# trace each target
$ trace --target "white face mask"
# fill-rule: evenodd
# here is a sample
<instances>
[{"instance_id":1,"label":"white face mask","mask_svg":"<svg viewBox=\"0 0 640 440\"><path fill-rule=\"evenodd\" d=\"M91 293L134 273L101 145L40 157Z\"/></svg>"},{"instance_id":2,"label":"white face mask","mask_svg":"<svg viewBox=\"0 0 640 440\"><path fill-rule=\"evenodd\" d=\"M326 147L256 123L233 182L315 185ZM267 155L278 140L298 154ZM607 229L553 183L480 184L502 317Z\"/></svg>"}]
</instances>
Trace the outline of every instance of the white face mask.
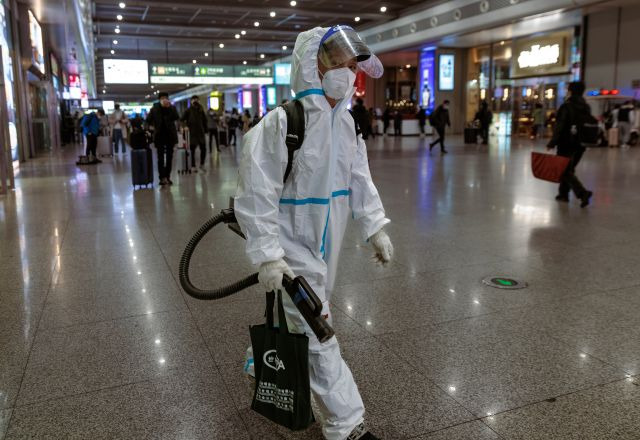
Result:
<instances>
[{"instance_id":1,"label":"white face mask","mask_svg":"<svg viewBox=\"0 0 640 440\"><path fill-rule=\"evenodd\" d=\"M351 69L346 67L342 68L330 70L325 73L322 79L322 86L326 96L338 100L345 98L350 91L355 81L356 77L355 73L351 71Z\"/></svg>"}]
</instances>

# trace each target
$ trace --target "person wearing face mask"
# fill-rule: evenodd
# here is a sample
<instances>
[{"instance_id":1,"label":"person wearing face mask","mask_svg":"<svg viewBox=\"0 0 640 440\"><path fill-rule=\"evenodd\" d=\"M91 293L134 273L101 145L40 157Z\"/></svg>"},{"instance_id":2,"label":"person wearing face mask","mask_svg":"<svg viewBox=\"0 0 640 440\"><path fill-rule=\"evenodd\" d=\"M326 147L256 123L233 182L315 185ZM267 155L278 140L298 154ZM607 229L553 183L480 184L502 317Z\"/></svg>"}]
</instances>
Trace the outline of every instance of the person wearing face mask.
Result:
<instances>
[{"instance_id":1,"label":"person wearing face mask","mask_svg":"<svg viewBox=\"0 0 640 440\"><path fill-rule=\"evenodd\" d=\"M146 121L149 126L153 128L154 134L154 145L156 146L158 158L158 168L160 185L174 184L170 179L174 146L178 143L178 139L176 123L179 119L178 113L175 107L170 102L168 93L164 92L159 92L159 102L155 103L150 111Z\"/></svg>"},{"instance_id":2,"label":"person wearing face mask","mask_svg":"<svg viewBox=\"0 0 640 440\"><path fill-rule=\"evenodd\" d=\"M436 144L440 143L441 153L446 154L447 152L444 143L446 126L451 126L449 111L449 100L444 100L442 104L436 108L436 109L430 117L430 122L437 133L438 138L430 144L430 152Z\"/></svg>"},{"instance_id":3,"label":"person wearing face mask","mask_svg":"<svg viewBox=\"0 0 640 440\"><path fill-rule=\"evenodd\" d=\"M200 147L200 171L205 172L204 166L206 158L206 143L207 123L206 115L201 105L200 105L198 96L194 95L191 99L191 106L183 113L182 122L189 128L189 135L191 155L191 166L193 171L197 172L196 165L196 150Z\"/></svg>"},{"instance_id":4,"label":"person wearing face mask","mask_svg":"<svg viewBox=\"0 0 640 440\"><path fill-rule=\"evenodd\" d=\"M282 275L304 276L323 303L322 313L331 325L332 319L329 302L335 283L340 249L350 214L361 225L362 239L371 244L378 260L383 264L389 262L393 255L393 246L383 227L388 223L382 203L370 175L365 142L355 129L354 120L347 108L353 95L356 72L359 68L373 78L382 77L382 65L351 27L335 26L331 28L317 28L301 33L296 41L292 57L291 86L304 109L305 135L300 149L295 151L290 172L285 179L288 162L286 111L280 107L268 113L243 139L243 156L240 163L238 187L234 201L235 215L247 239L246 250L252 262L259 266L259 280L267 291L282 289ZM309 369L311 390L319 412L315 416L321 422L324 438L331 440L371 440L377 438L366 430L364 423L364 406L350 369L342 358L336 336L324 343L319 342L288 296L283 295L288 330L309 336Z\"/></svg>"}]
</instances>

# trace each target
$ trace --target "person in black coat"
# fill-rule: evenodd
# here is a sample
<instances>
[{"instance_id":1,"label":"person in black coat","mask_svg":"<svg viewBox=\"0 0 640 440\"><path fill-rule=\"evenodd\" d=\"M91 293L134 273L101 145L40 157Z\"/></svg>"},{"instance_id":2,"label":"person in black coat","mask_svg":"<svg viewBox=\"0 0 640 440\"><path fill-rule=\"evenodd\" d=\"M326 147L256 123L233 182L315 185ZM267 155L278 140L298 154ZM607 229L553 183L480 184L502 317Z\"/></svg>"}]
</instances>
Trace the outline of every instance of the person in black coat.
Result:
<instances>
[{"instance_id":1,"label":"person in black coat","mask_svg":"<svg viewBox=\"0 0 640 440\"><path fill-rule=\"evenodd\" d=\"M178 142L176 123L180 118L176 109L169 100L169 95L165 91L159 94L159 102L155 103L152 108L147 117L147 124L154 128L154 143L157 149L158 159L158 168L160 183L162 185L174 183L170 180L174 147Z\"/></svg>"},{"instance_id":2,"label":"person in black coat","mask_svg":"<svg viewBox=\"0 0 640 440\"><path fill-rule=\"evenodd\" d=\"M385 137L390 124L391 118L391 113L389 108L387 107L384 112L382 116L383 124L383 134Z\"/></svg>"},{"instance_id":3,"label":"person in black coat","mask_svg":"<svg viewBox=\"0 0 640 440\"><path fill-rule=\"evenodd\" d=\"M449 107L449 100L444 100L442 104L436 108L436 109L430 117L431 126L432 125L436 131L438 135L438 139L430 143L430 152L436 144L440 143L441 152L446 154L447 152L444 144L445 138L445 132L446 126L451 126L451 125L448 107Z\"/></svg>"},{"instance_id":4,"label":"person in black coat","mask_svg":"<svg viewBox=\"0 0 640 440\"><path fill-rule=\"evenodd\" d=\"M402 115L400 111L396 111L394 117L394 136L402 136L402 125L403 119Z\"/></svg>"},{"instance_id":5,"label":"person in black coat","mask_svg":"<svg viewBox=\"0 0 640 440\"><path fill-rule=\"evenodd\" d=\"M570 95L558 110L553 135L547 146L550 150L557 147L557 155L570 158L570 162L562 178L556 200L563 202L569 202L569 194L572 189L575 196L581 200L581 207L586 207L589 203L593 193L586 189L575 174L576 168L586 150L577 137L577 125L579 120L585 120L585 116L591 115L591 110L583 96L586 87L583 82L573 82L569 84L568 90Z\"/></svg>"},{"instance_id":6,"label":"person in black coat","mask_svg":"<svg viewBox=\"0 0 640 440\"><path fill-rule=\"evenodd\" d=\"M363 139L367 141L371 129L369 119L369 115L367 110L362 99L357 97L356 101L356 105L353 106L352 111L353 116L359 127L361 131Z\"/></svg>"},{"instance_id":7,"label":"person in black coat","mask_svg":"<svg viewBox=\"0 0 640 440\"><path fill-rule=\"evenodd\" d=\"M483 100L481 103L480 110L475 114L474 120L479 122L480 128L480 134L482 138L482 143L487 145L489 136L489 130L492 120L493 116L491 111L489 110L487 102Z\"/></svg>"},{"instance_id":8,"label":"person in black coat","mask_svg":"<svg viewBox=\"0 0 640 440\"><path fill-rule=\"evenodd\" d=\"M418 111L416 116L418 121L420 132L420 136L423 137L425 133L425 128L427 116L426 115L426 110L424 107L420 107Z\"/></svg>"},{"instance_id":9,"label":"person in black coat","mask_svg":"<svg viewBox=\"0 0 640 440\"><path fill-rule=\"evenodd\" d=\"M195 161L195 154L198 147L200 148L200 169L204 171L204 167L206 156L206 143L207 123L206 115L203 108L199 102L198 96L194 95L191 99L191 105L184 113L182 119L183 123L185 123L189 130L189 138L191 154L191 164L192 168L196 168Z\"/></svg>"}]
</instances>

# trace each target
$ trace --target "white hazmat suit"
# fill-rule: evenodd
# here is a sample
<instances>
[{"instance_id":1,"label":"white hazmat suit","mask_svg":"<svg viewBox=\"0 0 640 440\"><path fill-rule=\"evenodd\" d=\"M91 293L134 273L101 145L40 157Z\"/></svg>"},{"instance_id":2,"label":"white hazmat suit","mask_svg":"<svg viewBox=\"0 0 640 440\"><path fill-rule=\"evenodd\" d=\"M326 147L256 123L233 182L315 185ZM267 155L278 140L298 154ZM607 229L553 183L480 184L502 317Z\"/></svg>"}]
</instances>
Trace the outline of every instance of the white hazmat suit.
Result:
<instances>
[{"instance_id":1,"label":"white hazmat suit","mask_svg":"<svg viewBox=\"0 0 640 440\"><path fill-rule=\"evenodd\" d=\"M291 86L305 108L305 138L301 147L295 154L291 173L283 186L283 180L288 158L286 143L287 121L285 110L277 107L244 137L238 188L234 203L236 217L247 239L246 251L254 265L284 259L296 275L303 275L323 303L323 313L332 324L328 302L335 282L339 253L350 211L361 225L363 239L367 240L389 222L370 174L365 143L355 132L354 121L347 108L354 89L332 109L324 95L319 77L317 59L320 42L328 28L316 28L298 35L293 52ZM319 342L288 296L283 295L289 330L309 336L309 361L311 389L320 411L316 416L322 424L323 435L330 440L345 440L354 428L363 422L364 406L351 372L342 358L335 336L323 344Z\"/></svg>"}]
</instances>

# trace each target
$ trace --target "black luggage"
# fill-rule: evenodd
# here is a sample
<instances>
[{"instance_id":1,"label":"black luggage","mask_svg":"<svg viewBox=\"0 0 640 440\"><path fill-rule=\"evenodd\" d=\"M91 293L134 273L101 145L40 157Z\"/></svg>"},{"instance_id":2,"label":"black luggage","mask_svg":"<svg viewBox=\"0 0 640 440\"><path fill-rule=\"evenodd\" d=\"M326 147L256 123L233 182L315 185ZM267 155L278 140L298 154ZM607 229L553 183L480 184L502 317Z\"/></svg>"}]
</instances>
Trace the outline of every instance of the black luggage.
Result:
<instances>
[{"instance_id":1,"label":"black luggage","mask_svg":"<svg viewBox=\"0 0 640 440\"><path fill-rule=\"evenodd\" d=\"M134 128L131 133L130 138L130 144L133 149L144 149L148 148L149 144L147 135L145 131L139 128Z\"/></svg>"},{"instance_id":2,"label":"black luggage","mask_svg":"<svg viewBox=\"0 0 640 440\"><path fill-rule=\"evenodd\" d=\"M148 148L143 148L139 149L131 149L131 162L132 182L135 190L137 185L139 190L144 184L145 188L149 185L153 186L153 169L152 150Z\"/></svg>"},{"instance_id":3,"label":"black luggage","mask_svg":"<svg viewBox=\"0 0 640 440\"><path fill-rule=\"evenodd\" d=\"M477 138L479 133L479 129L474 127L468 127L464 129L464 143L467 144L476 144L477 142Z\"/></svg>"},{"instance_id":4,"label":"black luggage","mask_svg":"<svg viewBox=\"0 0 640 440\"><path fill-rule=\"evenodd\" d=\"M228 131L220 129L222 130L218 130L219 141L219 145L224 146L228 146L228 139L227 132Z\"/></svg>"}]
</instances>

